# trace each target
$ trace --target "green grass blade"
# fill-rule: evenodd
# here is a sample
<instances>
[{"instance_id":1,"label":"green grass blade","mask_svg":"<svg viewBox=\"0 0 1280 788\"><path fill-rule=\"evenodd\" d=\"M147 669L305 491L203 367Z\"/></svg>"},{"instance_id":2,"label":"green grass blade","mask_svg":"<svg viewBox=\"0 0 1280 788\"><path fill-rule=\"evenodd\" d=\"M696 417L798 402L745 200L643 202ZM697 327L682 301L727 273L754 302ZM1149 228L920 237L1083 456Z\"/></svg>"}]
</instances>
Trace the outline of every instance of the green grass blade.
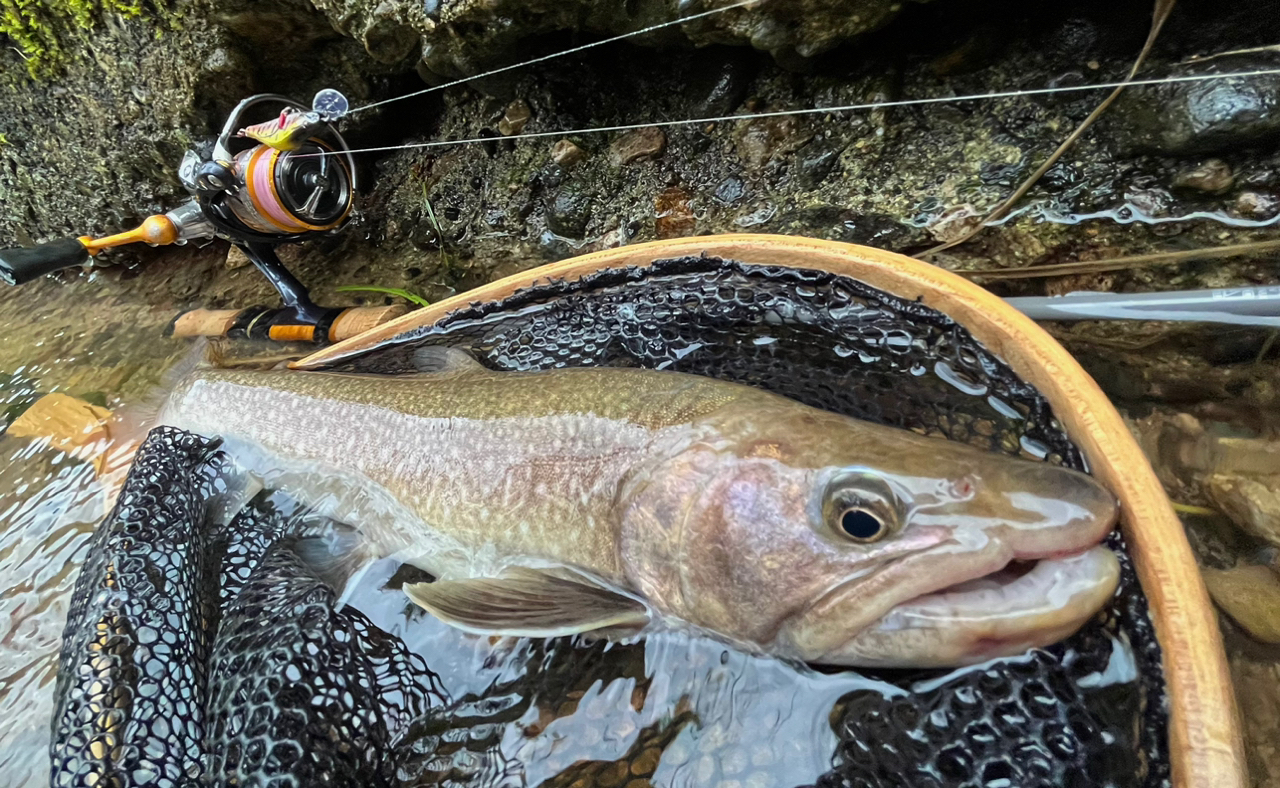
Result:
<instances>
[{"instance_id":1,"label":"green grass blade","mask_svg":"<svg viewBox=\"0 0 1280 788\"><path fill-rule=\"evenodd\" d=\"M366 292L383 294L395 296L403 298L420 307L426 307L431 303L422 297L401 288L395 288L375 286L360 286L352 285L350 286L342 286L336 288L337 292Z\"/></svg>"}]
</instances>

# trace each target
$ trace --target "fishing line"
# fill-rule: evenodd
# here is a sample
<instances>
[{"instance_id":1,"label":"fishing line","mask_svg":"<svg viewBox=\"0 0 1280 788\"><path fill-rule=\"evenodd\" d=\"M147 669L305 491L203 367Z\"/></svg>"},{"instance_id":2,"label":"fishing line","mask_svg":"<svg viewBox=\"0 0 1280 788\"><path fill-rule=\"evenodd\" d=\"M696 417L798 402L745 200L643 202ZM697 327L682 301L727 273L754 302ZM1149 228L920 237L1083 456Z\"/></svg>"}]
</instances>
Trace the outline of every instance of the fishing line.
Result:
<instances>
[{"instance_id":1,"label":"fishing line","mask_svg":"<svg viewBox=\"0 0 1280 788\"><path fill-rule=\"evenodd\" d=\"M369 104L349 110L345 114L350 115L390 103L430 93L509 71L577 53L596 47L639 36L665 28L704 18L731 10L756 4L761 0L742 0L740 2L703 12L657 24L624 34L499 68L418 91Z\"/></svg>"},{"instance_id":2,"label":"fishing line","mask_svg":"<svg viewBox=\"0 0 1280 788\"><path fill-rule=\"evenodd\" d=\"M526 133L508 136L480 137L354 149L349 153L387 152L406 149L425 148L566 136L712 123L901 107L1022 97L1112 89L1121 86L1134 87L1274 75L1280 74L1280 68L1263 70L1111 82L1074 86L991 92L958 96L945 96L786 110L715 116L691 119L673 120ZM295 155L294 158L335 155L331 152Z\"/></svg>"}]
</instances>

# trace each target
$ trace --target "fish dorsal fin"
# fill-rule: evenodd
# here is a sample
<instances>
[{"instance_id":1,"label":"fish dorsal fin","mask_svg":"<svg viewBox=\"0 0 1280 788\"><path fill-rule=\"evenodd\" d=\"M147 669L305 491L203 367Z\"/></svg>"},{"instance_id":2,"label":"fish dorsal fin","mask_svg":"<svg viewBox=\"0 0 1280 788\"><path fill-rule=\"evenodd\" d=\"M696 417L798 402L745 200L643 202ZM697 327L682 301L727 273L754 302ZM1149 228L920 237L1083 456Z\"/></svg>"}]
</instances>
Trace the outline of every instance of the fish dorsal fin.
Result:
<instances>
[{"instance_id":1,"label":"fish dorsal fin","mask_svg":"<svg viewBox=\"0 0 1280 788\"><path fill-rule=\"evenodd\" d=\"M448 375L481 372L487 371L472 355L458 348L442 346L425 346L415 350L412 355L412 363L419 374Z\"/></svg>"},{"instance_id":2,"label":"fish dorsal fin","mask_svg":"<svg viewBox=\"0 0 1280 788\"><path fill-rule=\"evenodd\" d=\"M639 629L649 622L648 610L642 602L586 581L570 580L547 572L525 568L507 570L502 577L436 581L403 586L411 600L446 623L468 632L533 637L553 637L609 629Z\"/></svg>"}]
</instances>

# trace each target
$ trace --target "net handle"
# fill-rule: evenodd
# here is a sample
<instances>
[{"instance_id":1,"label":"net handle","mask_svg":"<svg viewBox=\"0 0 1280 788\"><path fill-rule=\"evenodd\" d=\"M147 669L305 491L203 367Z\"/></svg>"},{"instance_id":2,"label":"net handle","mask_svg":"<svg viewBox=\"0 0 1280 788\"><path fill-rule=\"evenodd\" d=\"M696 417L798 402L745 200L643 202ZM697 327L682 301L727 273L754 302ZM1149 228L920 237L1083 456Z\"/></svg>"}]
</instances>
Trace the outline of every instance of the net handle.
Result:
<instances>
[{"instance_id":1,"label":"net handle","mask_svg":"<svg viewBox=\"0 0 1280 788\"><path fill-rule=\"evenodd\" d=\"M1091 471L1121 499L1121 523L1161 646L1170 707L1169 742L1173 784L1182 788L1244 788L1247 782L1239 720L1216 616L1182 526L1162 486L1118 412L1090 376L1062 346L1035 323L980 286L940 268L906 256L862 246L798 237L751 234L733 234L668 240L604 250L522 272L431 305L319 351L290 365L297 369L317 369L358 354L407 331L433 324L454 310L479 302L500 300L519 290L552 279L574 280L603 269L647 266L657 260L707 254L744 263L821 270L853 278L906 300L916 300L953 318L1048 400L1067 433L1087 458Z\"/></svg>"}]
</instances>

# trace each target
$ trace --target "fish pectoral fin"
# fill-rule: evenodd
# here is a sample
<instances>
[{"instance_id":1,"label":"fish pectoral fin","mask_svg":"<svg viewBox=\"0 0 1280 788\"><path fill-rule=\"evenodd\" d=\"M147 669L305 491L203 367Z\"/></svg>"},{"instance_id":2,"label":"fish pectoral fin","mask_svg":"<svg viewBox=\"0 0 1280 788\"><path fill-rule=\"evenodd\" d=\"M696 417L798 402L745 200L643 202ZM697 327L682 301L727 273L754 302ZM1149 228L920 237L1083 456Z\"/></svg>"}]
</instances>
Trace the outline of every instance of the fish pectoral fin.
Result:
<instances>
[{"instance_id":1,"label":"fish pectoral fin","mask_svg":"<svg viewBox=\"0 0 1280 788\"><path fill-rule=\"evenodd\" d=\"M443 346L425 346L415 350L412 355L412 362L417 372L425 374L457 374L471 372L483 372L487 370L472 355L458 348Z\"/></svg>"},{"instance_id":2,"label":"fish pectoral fin","mask_svg":"<svg viewBox=\"0 0 1280 788\"><path fill-rule=\"evenodd\" d=\"M649 622L648 609L643 603L600 586L567 579L535 570L519 569L504 577L438 581L406 585L402 588L411 600L444 622L469 632L534 637L551 637L583 633L605 629L639 629Z\"/></svg>"}]
</instances>

